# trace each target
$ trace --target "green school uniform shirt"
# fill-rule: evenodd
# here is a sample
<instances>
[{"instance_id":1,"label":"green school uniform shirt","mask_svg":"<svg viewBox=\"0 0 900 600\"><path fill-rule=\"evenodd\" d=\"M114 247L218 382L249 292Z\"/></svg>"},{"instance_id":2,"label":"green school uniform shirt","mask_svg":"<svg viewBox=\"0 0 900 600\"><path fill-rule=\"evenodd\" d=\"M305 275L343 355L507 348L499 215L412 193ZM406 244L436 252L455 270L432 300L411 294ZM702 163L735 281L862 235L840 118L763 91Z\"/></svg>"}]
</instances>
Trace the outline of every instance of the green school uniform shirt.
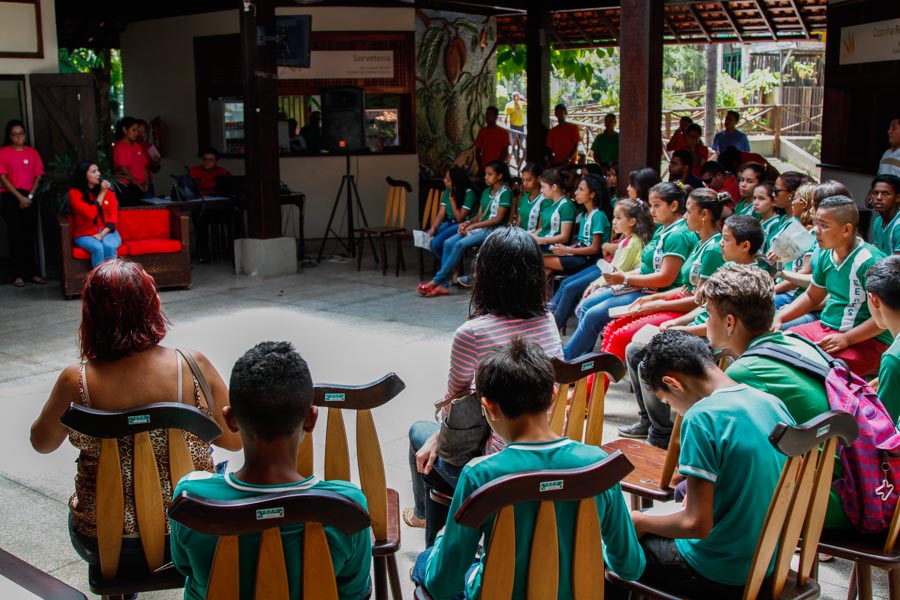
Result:
<instances>
[{"instance_id":1,"label":"green school uniform shirt","mask_svg":"<svg viewBox=\"0 0 900 600\"><path fill-rule=\"evenodd\" d=\"M455 222L451 196L451 189L445 189L442 195L441 202L445 207L445 221ZM462 207L466 214L471 214L477 203L477 199L474 191L467 188Z\"/></svg>"},{"instance_id":2,"label":"green school uniform shirt","mask_svg":"<svg viewBox=\"0 0 900 600\"><path fill-rule=\"evenodd\" d=\"M585 246L591 246L594 236L599 234L601 237L601 244L609 241L610 233L610 224L605 212L595 208L583 217L576 239L576 243Z\"/></svg>"},{"instance_id":3,"label":"green school uniform shirt","mask_svg":"<svg viewBox=\"0 0 900 600\"><path fill-rule=\"evenodd\" d=\"M540 222L540 216L542 209L552 202L551 200L546 198L539 191L532 201L530 192L524 192L521 197L519 203L518 211L521 227L530 233L536 231Z\"/></svg>"},{"instance_id":4,"label":"green school uniform shirt","mask_svg":"<svg viewBox=\"0 0 900 600\"><path fill-rule=\"evenodd\" d=\"M885 225L882 215L876 213L872 226L872 244L880 250L886 255L900 253L900 209L889 222Z\"/></svg>"},{"instance_id":5,"label":"green school uniform shirt","mask_svg":"<svg viewBox=\"0 0 900 600\"><path fill-rule=\"evenodd\" d=\"M759 219L759 214L754 212L752 200L745 200L741 199L735 206L733 213L739 215L752 216Z\"/></svg>"},{"instance_id":6,"label":"green school uniform shirt","mask_svg":"<svg viewBox=\"0 0 900 600\"><path fill-rule=\"evenodd\" d=\"M729 366L725 373L737 382L771 394L782 401L797 423L803 423L825 412L830 409L826 391L823 383L776 360L758 356L740 357ZM792 335L786 335L780 331L763 335L754 339L748 346L748 350L764 343L773 343L793 351L823 366L827 366L826 362L811 345ZM836 491L832 488L830 492L824 527L836 529L848 529L851 525L843 510L840 498ZM835 455L834 477L842 477L842 471L839 458Z\"/></svg>"},{"instance_id":7,"label":"green school uniform shirt","mask_svg":"<svg viewBox=\"0 0 900 600\"><path fill-rule=\"evenodd\" d=\"M871 317L868 307L866 289L866 274L870 266L885 256L877 248L857 238L857 245L841 263L836 263L833 250L818 249L815 254L816 263L812 275L812 285L825 289L829 294L821 313L820 319L823 325L841 332L845 332L863 323ZM891 344L893 339L889 331L884 331L875 338L886 344Z\"/></svg>"},{"instance_id":8,"label":"green school uniform shirt","mask_svg":"<svg viewBox=\"0 0 900 600\"><path fill-rule=\"evenodd\" d=\"M708 579L724 584L737 586L745 584L759 534L786 458L768 442L768 438L778 423L783 422L793 425L794 421L782 402L775 397L742 384L719 389L691 406L684 414L681 427L681 448L679 460L679 473L708 481L714 485L713 525L706 539L675 539L676 548L690 566Z\"/></svg>"},{"instance_id":9,"label":"green school uniform shirt","mask_svg":"<svg viewBox=\"0 0 900 600\"><path fill-rule=\"evenodd\" d=\"M900 413L900 339L895 339L889 348L882 356L879 370L878 393L879 398L895 422L899 425Z\"/></svg>"},{"instance_id":10,"label":"green school uniform shirt","mask_svg":"<svg viewBox=\"0 0 900 600\"><path fill-rule=\"evenodd\" d=\"M542 208L540 217L541 227L538 236L543 238L548 237L552 237L560 234L562 223L574 223L576 212L576 204L564 196L556 202L549 201L547 205Z\"/></svg>"},{"instance_id":11,"label":"green school uniform shirt","mask_svg":"<svg viewBox=\"0 0 900 600\"><path fill-rule=\"evenodd\" d=\"M724 262L720 246L721 234L717 233L704 242L697 244L682 265L680 277L684 284L691 292L695 291L700 282L708 279Z\"/></svg>"},{"instance_id":12,"label":"green school uniform shirt","mask_svg":"<svg viewBox=\"0 0 900 600\"><path fill-rule=\"evenodd\" d=\"M760 252L764 254L768 252L773 238L782 230L785 224L785 216L777 214L767 220L760 222L764 233L764 242Z\"/></svg>"},{"instance_id":13,"label":"green school uniform shirt","mask_svg":"<svg viewBox=\"0 0 900 600\"><path fill-rule=\"evenodd\" d=\"M233 473L219 474L193 472L181 479L174 492L174 496L187 491L207 499L220 500L243 499L276 492L312 489L337 493L352 499L367 510L366 500L361 490L351 483L343 481L324 481L312 476L299 482L275 486L254 485L239 481ZM326 526L325 530L336 578L339 597L343 600L357 600L365 595L370 588L369 573L371 566L371 531L368 527L350 536L333 527ZM218 540L217 536L202 534L172 521L170 538L172 560L178 571L186 576L184 600L202 600L206 598L210 572ZM281 533L291 599L300 599L302 587L302 540L303 524L282 527ZM239 542L240 598L252 598L253 593L260 535L241 536Z\"/></svg>"},{"instance_id":14,"label":"green school uniform shirt","mask_svg":"<svg viewBox=\"0 0 900 600\"><path fill-rule=\"evenodd\" d=\"M648 274L658 272L666 256L676 256L684 262L698 242L696 234L687 229L686 222L682 217L674 222L664 227L657 229L642 253L641 274ZM682 286L684 282L680 271L672 284L658 289L663 291Z\"/></svg>"},{"instance_id":15,"label":"green school uniform shirt","mask_svg":"<svg viewBox=\"0 0 900 600\"><path fill-rule=\"evenodd\" d=\"M503 185L495 193L491 193L491 188L487 188L483 191L481 199L481 214L480 221L484 221L495 218L499 212L499 208L504 207L508 209L512 206L512 194L507 186Z\"/></svg>"},{"instance_id":16,"label":"green school uniform shirt","mask_svg":"<svg viewBox=\"0 0 900 600\"><path fill-rule=\"evenodd\" d=\"M565 469L583 467L601 460L607 455L598 447L586 445L564 438L550 442L512 443L498 453L473 459L463 468L448 513L453 515L467 497L479 487L505 475L540 469ZM467 582L466 574L475 559L480 541L484 538L484 547L488 549L495 516L491 515L478 530L460 526L453 518L449 518L443 531L437 538L426 567L425 586L435 600L448 600L465 591L468 598L479 599L485 555ZM626 580L635 580L642 575L645 565L645 559L629 516L619 484L596 496L606 566ZM555 504L559 545L559 598L573 598L571 577L572 553L577 502ZM516 565L528 565L530 545L538 503L533 502L516 505ZM512 597L524 599L528 573L527 568L517 568Z\"/></svg>"}]
</instances>

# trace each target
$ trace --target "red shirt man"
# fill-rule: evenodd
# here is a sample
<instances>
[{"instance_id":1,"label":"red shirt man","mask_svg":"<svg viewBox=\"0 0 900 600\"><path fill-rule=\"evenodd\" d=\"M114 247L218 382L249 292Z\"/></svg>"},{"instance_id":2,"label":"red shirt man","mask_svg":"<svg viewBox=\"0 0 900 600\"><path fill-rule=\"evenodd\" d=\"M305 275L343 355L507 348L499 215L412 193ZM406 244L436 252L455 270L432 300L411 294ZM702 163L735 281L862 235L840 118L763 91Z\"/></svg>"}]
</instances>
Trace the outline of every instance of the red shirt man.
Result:
<instances>
[{"instance_id":1,"label":"red shirt man","mask_svg":"<svg viewBox=\"0 0 900 600\"><path fill-rule=\"evenodd\" d=\"M231 174L228 170L217 165L218 153L215 149L206 149L202 154L202 163L190 168L189 173L192 178L196 181L199 193L205 196L214 195L216 191L216 178L222 176L230 176Z\"/></svg>"},{"instance_id":2,"label":"red shirt man","mask_svg":"<svg viewBox=\"0 0 900 600\"><path fill-rule=\"evenodd\" d=\"M581 141L581 134L577 125L566 122L567 110L565 104L560 104L555 107L555 115L558 121L558 125L554 127L548 132L546 144L552 155L549 161L549 166L564 166L577 161L578 147Z\"/></svg>"},{"instance_id":3,"label":"red shirt man","mask_svg":"<svg viewBox=\"0 0 900 600\"><path fill-rule=\"evenodd\" d=\"M508 150L510 142L509 132L505 129L496 125L499 110L493 106L489 106L486 110L485 116L486 126L480 129L474 143L476 151L476 159L480 172L489 162L498 161L505 162L508 155Z\"/></svg>"}]
</instances>

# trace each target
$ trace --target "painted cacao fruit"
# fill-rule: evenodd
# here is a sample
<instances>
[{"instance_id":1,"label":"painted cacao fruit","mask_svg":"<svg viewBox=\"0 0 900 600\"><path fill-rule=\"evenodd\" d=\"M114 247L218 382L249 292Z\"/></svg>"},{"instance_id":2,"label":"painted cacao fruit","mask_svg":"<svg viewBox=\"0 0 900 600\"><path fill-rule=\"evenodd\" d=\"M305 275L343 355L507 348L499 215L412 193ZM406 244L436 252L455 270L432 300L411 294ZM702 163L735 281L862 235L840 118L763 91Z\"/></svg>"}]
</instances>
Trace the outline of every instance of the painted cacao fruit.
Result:
<instances>
[{"instance_id":1,"label":"painted cacao fruit","mask_svg":"<svg viewBox=\"0 0 900 600\"><path fill-rule=\"evenodd\" d=\"M444 129L446 136L450 143L455 144L460 144L463 134L463 124L461 120L456 100L452 98L447 104L444 116Z\"/></svg>"},{"instance_id":2,"label":"painted cacao fruit","mask_svg":"<svg viewBox=\"0 0 900 600\"><path fill-rule=\"evenodd\" d=\"M444 68L447 78L451 83L455 84L464 68L467 56L467 52L466 45L460 37L454 37L447 46L444 56Z\"/></svg>"}]
</instances>

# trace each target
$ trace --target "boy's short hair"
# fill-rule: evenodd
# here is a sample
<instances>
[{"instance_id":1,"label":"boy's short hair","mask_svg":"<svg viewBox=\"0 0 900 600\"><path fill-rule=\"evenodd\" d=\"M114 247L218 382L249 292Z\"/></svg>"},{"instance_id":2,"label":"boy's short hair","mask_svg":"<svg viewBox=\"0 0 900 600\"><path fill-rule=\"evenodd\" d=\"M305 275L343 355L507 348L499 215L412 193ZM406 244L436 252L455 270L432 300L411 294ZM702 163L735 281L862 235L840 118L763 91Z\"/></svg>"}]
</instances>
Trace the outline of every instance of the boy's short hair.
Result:
<instances>
[{"instance_id":1,"label":"boy's short hair","mask_svg":"<svg viewBox=\"0 0 900 600\"><path fill-rule=\"evenodd\" d=\"M493 348L482 358L476 370L475 383L477 394L497 403L505 417L515 418L525 414L545 413L551 405L555 378L552 363L543 350L535 341L526 338L516 337L506 344Z\"/></svg>"},{"instance_id":2,"label":"boy's short hair","mask_svg":"<svg viewBox=\"0 0 900 600\"><path fill-rule=\"evenodd\" d=\"M313 383L307 363L296 351L291 343L266 341L258 344L246 352L235 364L231 374L229 386L229 398L233 413L241 429L252 436L267 440L290 435L302 424L313 402Z\"/></svg>"},{"instance_id":3,"label":"boy's short hair","mask_svg":"<svg viewBox=\"0 0 900 600\"><path fill-rule=\"evenodd\" d=\"M866 275L866 290L877 297L892 310L900 310L900 255L894 254L878 261L871 266Z\"/></svg>"},{"instance_id":4,"label":"boy's short hair","mask_svg":"<svg viewBox=\"0 0 900 600\"><path fill-rule=\"evenodd\" d=\"M691 122L691 124L686 128L685 133L695 132L702 137L702 128L699 124L695 122Z\"/></svg>"},{"instance_id":5,"label":"boy's short hair","mask_svg":"<svg viewBox=\"0 0 900 600\"><path fill-rule=\"evenodd\" d=\"M720 174L725 174L726 172L720 163L713 161L707 161L702 165L701 170L701 174L708 174L714 176Z\"/></svg>"},{"instance_id":6,"label":"boy's short hair","mask_svg":"<svg viewBox=\"0 0 900 600\"><path fill-rule=\"evenodd\" d=\"M724 225L729 227L733 236L738 244L746 242L750 242L749 254L755 255L763 245L765 237L760 221L752 216L746 215L731 215L724 221Z\"/></svg>"},{"instance_id":7,"label":"boy's short hair","mask_svg":"<svg viewBox=\"0 0 900 600\"><path fill-rule=\"evenodd\" d=\"M858 208L853 200L846 196L840 195L836 195L822 199L818 206L817 211L819 212L827 210L830 211L837 222L842 225L851 224L855 233L859 222L859 212Z\"/></svg>"},{"instance_id":8,"label":"boy's short hair","mask_svg":"<svg viewBox=\"0 0 900 600\"><path fill-rule=\"evenodd\" d=\"M746 329L753 334L761 334L769 331L772 325L775 313L774 294L774 285L771 275L754 265L731 264L720 267L704 284L696 293L697 304L706 304L707 311L714 311L721 317L731 314L740 320Z\"/></svg>"},{"instance_id":9,"label":"boy's short hair","mask_svg":"<svg viewBox=\"0 0 900 600\"><path fill-rule=\"evenodd\" d=\"M736 121L740 121L740 114L738 111L732 110L728 110L725 115L730 115L734 117Z\"/></svg>"},{"instance_id":10,"label":"boy's short hair","mask_svg":"<svg viewBox=\"0 0 900 600\"><path fill-rule=\"evenodd\" d=\"M871 184L871 189L878 183L884 183L890 186L893 190L895 194L900 194L900 177L890 174L880 174L874 178Z\"/></svg>"},{"instance_id":11,"label":"boy's short hair","mask_svg":"<svg viewBox=\"0 0 900 600\"><path fill-rule=\"evenodd\" d=\"M491 112L498 116L499 116L499 110L496 106L490 105L485 109L485 113L491 113Z\"/></svg>"},{"instance_id":12,"label":"boy's short hair","mask_svg":"<svg viewBox=\"0 0 900 600\"><path fill-rule=\"evenodd\" d=\"M685 150L675 150L672 155L673 158L678 158L683 164L689 168L693 166L693 159L692 155L689 151Z\"/></svg>"},{"instance_id":13,"label":"boy's short hair","mask_svg":"<svg viewBox=\"0 0 900 600\"><path fill-rule=\"evenodd\" d=\"M669 391L668 385L663 381L663 377L672 372L703 379L708 367L715 365L711 348L707 340L686 332L668 329L655 335L639 354L641 379L654 391Z\"/></svg>"}]
</instances>

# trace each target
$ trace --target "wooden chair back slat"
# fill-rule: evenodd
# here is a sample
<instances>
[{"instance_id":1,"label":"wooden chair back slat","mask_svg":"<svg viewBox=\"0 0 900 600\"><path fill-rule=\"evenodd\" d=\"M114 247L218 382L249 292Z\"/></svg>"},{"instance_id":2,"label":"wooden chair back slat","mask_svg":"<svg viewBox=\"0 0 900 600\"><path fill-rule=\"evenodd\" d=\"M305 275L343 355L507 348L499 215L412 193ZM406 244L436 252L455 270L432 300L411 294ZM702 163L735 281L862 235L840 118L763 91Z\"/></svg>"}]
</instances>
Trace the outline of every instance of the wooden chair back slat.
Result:
<instances>
[{"instance_id":1,"label":"wooden chair back slat","mask_svg":"<svg viewBox=\"0 0 900 600\"><path fill-rule=\"evenodd\" d=\"M339 408L329 408L327 417L325 463L325 478L329 480L339 480L350 481L350 465L348 440L342 412Z\"/></svg>"},{"instance_id":2,"label":"wooden chair back slat","mask_svg":"<svg viewBox=\"0 0 900 600\"><path fill-rule=\"evenodd\" d=\"M802 586L806 583L813 570L817 557L817 546L812 543L816 538L815 531L821 531L824 524L826 514L834 468L834 461L825 457L834 456L837 448L837 438L831 438L823 445L815 472L813 486L813 495L807 517L803 527L801 548L798 567L798 581Z\"/></svg>"},{"instance_id":3,"label":"wooden chair back slat","mask_svg":"<svg viewBox=\"0 0 900 600\"><path fill-rule=\"evenodd\" d=\"M399 194L398 203L397 201L398 207L397 216L393 225L397 227L405 227L405 215L406 211L407 195L405 190L401 189Z\"/></svg>"},{"instance_id":4,"label":"wooden chair back slat","mask_svg":"<svg viewBox=\"0 0 900 600\"><path fill-rule=\"evenodd\" d=\"M429 226L436 224L435 222L440 209L442 195L443 191L437 188L432 189L433 194L433 202L430 211L430 215Z\"/></svg>"},{"instance_id":5,"label":"wooden chair back slat","mask_svg":"<svg viewBox=\"0 0 900 600\"><path fill-rule=\"evenodd\" d=\"M395 192L395 188L392 186L389 188L387 201L385 205L385 209L384 213L383 224L386 227L390 225L390 220L391 212L393 205Z\"/></svg>"},{"instance_id":6,"label":"wooden chair back slat","mask_svg":"<svg viewBox=\"0 0 900 600\"><path fill-rule=\"evenodd\" d=\"M321 523L311 522L305 524L303 542L303 598L313 598L327 600L338 600L339 596L330 551L324 529Z\"/></svg>"},{"instance_id":7,"label":"wooden chair back slat","mask_svg":"<svg viewBox=\"0 0 900 600\"><path fill-rule=\"evenodd\" d=\"M591 399L588 408L588 412L584 443L590 445L601 446L605 413L605 395L606 391L605 378L597 383L595 376L595 385L593 385L591 392Z\"/></svg>"},{"instance_id":8,"label":"wooden chair back slat","mask_svg":"<svg viewBox=\"0 0 900 600\"><path fill-rule=\"evenodd\" d=\"M314 460L313 437L311 432L303 437L298 452L297 470L299 474L305 477L311 476L314 471Z\"/></svg>"},{"instance_id":9,"label":"wooden chair back slat","mask_svg":"<svg viewBox=\"0 0 900 600\"><path fill-rule=\"evenodd\" d=\"M557 434L590 444L599 445L602 439L603 415L606 383L604 377L609 376L616 382L625 375L626 370L621 360L613 354L603 352L584 355L572 361L565 361L553 357L552 362L558 387L551 411L550 422L551 429ZM587 401L587 382L590 375L594 376L590 405ZM572 391L572 403L568 402Z\"/></svg>"},{"instance_id":10,"label":"wooden chair back slat","mask_svg":"<svg viewBox=\"0 0 900 600\"><path fill-rule=\"evenodd\" d=\"M439 208L441 192L438 188L433 188L428 191L425 206L423 212L421 226L421 230L428 230L433 224Z\"/></svg>"},{"instance_id":11,"label":"wooden chair back slat","mask_svg":"<svg viewBox=\"0 0 900 600\"><path fill-rule=\"evenodd\" d=\"M892 552L898 538L898 534L900 534L900 510L895 509L889 529L884 547L884 553L888 553Z\"/></svg>"},{"instance_id":12,"label":"wooden chair back slat","mask_svg":"<svg viewBox=\"0 0 900 600\"><path fill-rule=\"evenodd\" d=\"M254 600L289 600L290 596L287 573L280 531L277 527L262 531L258 553Z\"/></svg>"},{"instance_id":13,"label":"wooden chair back slat","mask_svg":"<svg viewBox=\"0 0 900 600\"><path fill-rule=\"evenodd\" d=\"M149 432L145 431L134 435L134 494L136 518L142 545L149 569L156 570L164 564L166 517L162 496L160 476L152 446Z\"/></svg>"},{"instance_id":14,"label":"wooden chair back slat","mask_svg":"<svg viewBox=\"0 0 900 600\"><path fill-rule=\"evenodd\" d=\"M562 436L565 423L565 419L570 385L565 383L558 385L556 394L551 411L550 422L550 427L552 431L558 435Z\"/></svg>"},{"instance_id":15,"label":"wooden chair back slat","mask_svg":"<svg viewBox=\"0 0 900 600\"><path fill-rule=\"evenodd\" d=\"M587 377L576 382L572 401L565 429L565 435L570 438L579 441L583 439L586 418L587 402ZM597 378L597 383L602 384L602 378Z\"/></svg>"},{"instance_id":16,"label":"wooden chair back slat","mask_svg":"<svg viewBox=\"0 0 900 600\"><path fill-rule=\"evenodd\" d=\"M100 439L100 453L98 463L96 495L96 525L101 571L105 578L113 578L116 574L121 550L124 518L124 497L120 459L117 440L114 438Z\"/></svg>"},{"instance_id":17,"label":"wooden chair back slat","mask_svg":"<svg viewBox=\"0 0 900 600\"><path fill-rule=\"evenodd\" d=\"M181 478L194 470L193 462L191 458L187 443L182 432L177 429L167 429L170 480L171 489L174 490Z\"/></svg>"},{"instance_id":18,"label":"wooden chair back slat","mask_svg":"<svg viewBox=\"0 0 900 600\"><path fill-rule=\"evenodd\" d=\"M662 490L671 487L671 482L675 472L680 454L680 431L682 419L681 414L677 414L673 426L660 478L660 486Z\"/></svg>"},{"instance_id":19,"label":"wooden chair back slat","mask_svg":"<svg viewBox=\"0 0 900 600\"><path fill-rule=\"evenodd\" d=\"M808 511L814 490L815 474L818 456L818 451L813 451L803 456L794 492L785 522L783 525L776 555L774 575L772 579L772 588L775 598L780 597L789 575L791 561L798 544L803 527L809 516Z\"/></svg>"},{"instance_id":20,"label":"wooden chair back slat","mask_svg":"<svg viewBox=\"0 0 900 600\"><path fill-rule=\"evenodd\" d=\"M486 598L510 598L513 594L516 562L515 552L508 549L514 549L516 544L514 507L510 505L500 510L497 516L492 531L491 539L488 549L482 579L481 597Z\"/></svg>"},{"instance_id":21,"label":"wooden chair back slat","mask_svg":"<svg viewBox=\"0 0 900 600\"><path fill-rule=\"evenodd\" d=\"M573 596L574 600L603 600L604 584L604 569L600 525L595 498L587 498L580 501L576 518L575 536L573 545L572 582Z\"/></svg>"},{"instance_id":22,"label":"wooden chair back slat","mask_svg":"<svg viewBox=\"0 0 900 600\"><path fill-rule=\"evenodd\" d=\"M554 502L550 501L540 502L532 539L528 573L527 594L527 600L538 600L553 599L557 597L559 577L559 553L557 531L557 525ZM515 546L512 546L512 554L515 554Z\"/></svg>"},{"instance_id":23,"label":"wooden chair back slat","mask_svg":"<svg viewBox=\"0 0 900 600\"><path fill-rule=\"evenodd\" d=\"M357 456L361 487L366 497L372 525L373 534L376 540L387 539L387 486L384 465L379 441L372 414L370 410L359 410L357 414Z\"/></svg>"},{"instance_id":24,"label":"wooden chair back slat","mask_svg":"<svg viewBox=\"0 0 900 600\"><path fill-rule=\"evenodd\" d=\"M218 540L209 577L206 600L240 600L240 592L239 569L235 567L239 562L239 540L237 536L223 536Z\"/></svg>"}]
</instances>

